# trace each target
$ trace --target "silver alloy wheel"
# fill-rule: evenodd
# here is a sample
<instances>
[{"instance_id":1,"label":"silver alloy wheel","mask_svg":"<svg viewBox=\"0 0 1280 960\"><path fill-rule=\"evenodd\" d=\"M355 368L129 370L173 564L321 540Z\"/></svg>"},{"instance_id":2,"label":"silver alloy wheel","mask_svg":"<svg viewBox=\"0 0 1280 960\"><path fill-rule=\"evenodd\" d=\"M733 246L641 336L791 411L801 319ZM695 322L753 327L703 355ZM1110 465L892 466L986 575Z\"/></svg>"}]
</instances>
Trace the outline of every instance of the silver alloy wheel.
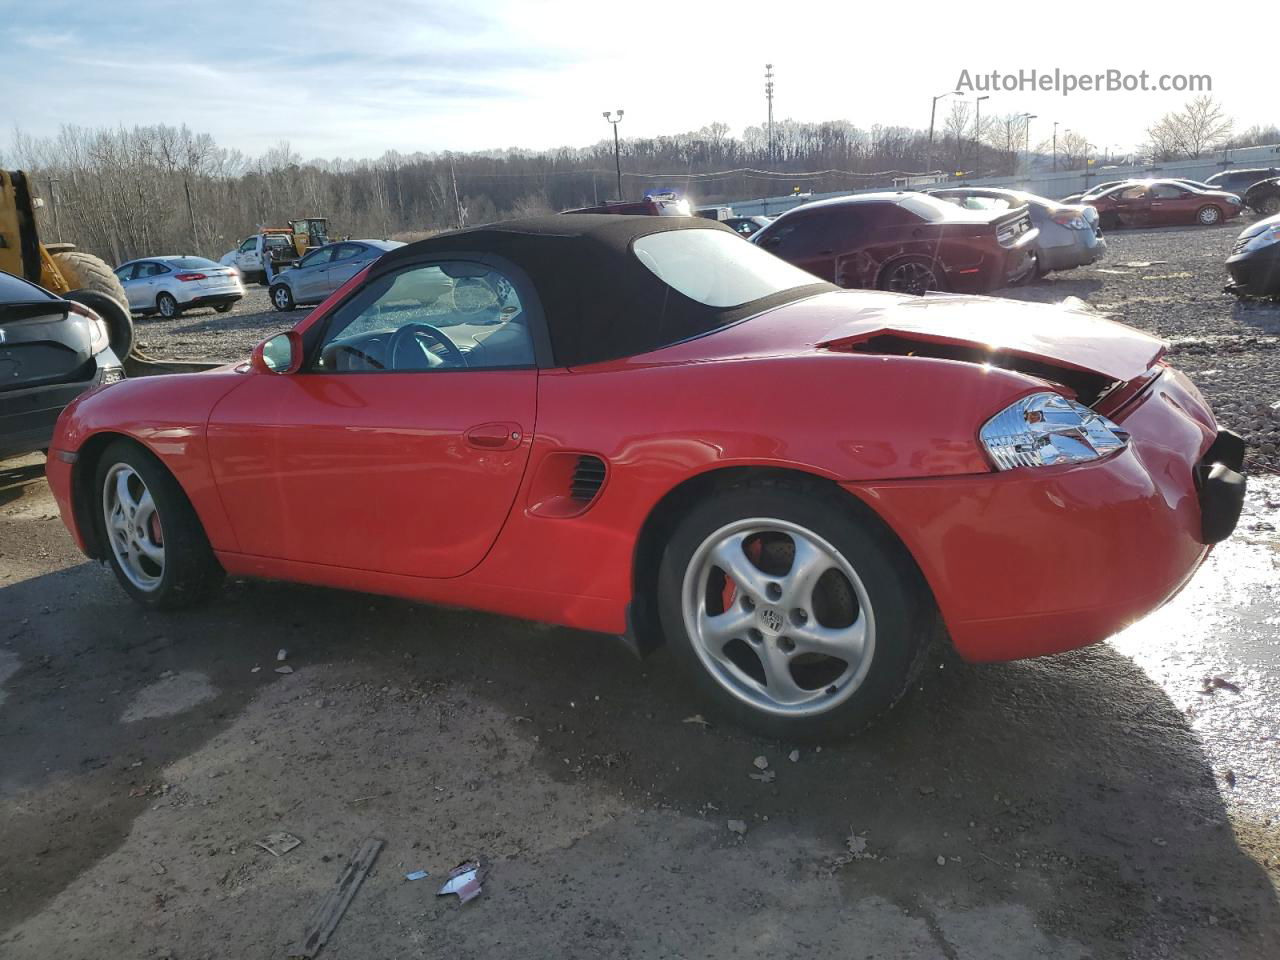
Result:
<instances>
[{"instance_id":1,"label":"silver alloy wheel","mask_svg":"<svg viewBox=\"0 0 1280 960\"><path fill-rule=\"evenodd\" d=\"M105 526L114 556L125 575L134 586L147 593L157 589L163 576L165 555L163 534L159 515L151 494L141 477L132 467L124 463L117 463L107 472L102 488L102 501Z\"/></svg>"},{"instance_id":2,"label":"silver alloy wheel","mask_svg":"<svg viewBox=\"0 0 1280 960\"><path fill-rule=\"evenodd\" d=\"M887 277L886 287L890 291L921 295L930 290L938 289L937 276L931 268L917 261L909 261L892 268Z\"/></svg>"},{"instance_id":3,"label":"silver alloy wheel","mask_svg":"<svg viewBox=\"0 0 1280 960\"><path fill-rule=\"evenodd\" d=\"M874 657L876 633L872 603L860 578L839 550L813 532L789 521L753 517L731 523L709 535L692 555L682 585L682 614L693 648L708 673L733 696L764 713L787 717L813 716L829 711L848 699L862 685ZM843 616L831 617L832 599L844 607ZM849 621L829 625L823 618Z\"/></svg>"},{"instance_id":4,"label":"silver alloy wheel","mask_svg":"<svg viewBox=\"0 0 1280 960\"><path fill-rule=\"evenodd\" d=\"M1213 225L1219 222L1221 215L1217 207L1210 206L1206 206L1199 211L1198 218L1201 223L1205 225Z\"/></svg>"},{"instance_id":5,"label":"silver alloy wheel","mask_svg":"<svg viewBox=\"0 0 1280 960\"><path fill-rule=\"evenodd\" d=\"M275 305L281 310L287 310L290 306L290 294L287 288L283 286L278 286L275 291L274 296Z\"/></svg>"},{"instance_id":6,"label":"silver alloy wheel","mask_svg":"<svg viewBox=\"0 0 1280 960\"><path fill-rule=\"evenodd\" d=\"M176 302L170 295L162 295L158 300L158 309L161 315L166 318L173 318L177 314Z\"/></svg>"}]
</instances>

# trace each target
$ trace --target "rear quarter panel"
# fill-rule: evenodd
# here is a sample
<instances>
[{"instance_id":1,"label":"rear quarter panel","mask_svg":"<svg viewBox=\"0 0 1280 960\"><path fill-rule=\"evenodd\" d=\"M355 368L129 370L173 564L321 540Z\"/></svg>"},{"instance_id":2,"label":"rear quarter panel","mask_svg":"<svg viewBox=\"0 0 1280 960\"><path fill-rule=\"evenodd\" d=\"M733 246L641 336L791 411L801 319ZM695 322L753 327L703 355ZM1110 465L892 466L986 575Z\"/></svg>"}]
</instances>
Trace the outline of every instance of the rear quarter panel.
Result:
<instances>
[{"instance_id":1,"label":"rear quarter panel","mask_svg":"<svg viewBox=\"0 0 1280 960\"><path fill-rule=\"evenodd\" d=\"M991 469L976 441L980 424L1014 398L1034 388L1037 381L996 368L982 374L970 365L916 358L863 356L819 351L806 356L652 366L633 360L541 374L537 434L524 484L503 533L473 576L488 583L552 593L579 594L625 602L631 595L636 537L659 500L686 480L717 469L749 466L787 468L835 480L871 480L986 473ZM609 464L608 480L588 511L569 520L531 514L531 487L544 457L560 451L596 454Z\"/></svg>"}]
</instances>

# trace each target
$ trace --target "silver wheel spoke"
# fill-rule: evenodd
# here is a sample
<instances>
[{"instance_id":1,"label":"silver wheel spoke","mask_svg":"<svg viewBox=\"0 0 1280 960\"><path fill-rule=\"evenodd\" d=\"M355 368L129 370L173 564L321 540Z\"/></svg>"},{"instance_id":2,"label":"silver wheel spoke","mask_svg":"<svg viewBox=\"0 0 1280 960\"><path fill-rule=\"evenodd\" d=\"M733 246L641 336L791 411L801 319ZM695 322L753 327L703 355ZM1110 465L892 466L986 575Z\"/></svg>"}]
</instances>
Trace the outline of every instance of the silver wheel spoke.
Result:
<instances>
[{"instance_id":1,"label":"silver wheel spoke","mask_svg":"<svg viewBox=\"0 0 1280 960\"><path fill-rule=\"evenodd\" d=\"M770 580L767 575L753 564L744 551L743 546L748 534L741 534L729 538L717 545L712 554L712 561L733 580L740 590L744 590L758 602L766 595L766 587Z\"/></svg>"},{"instance_id":2,"label":"silver wheel spoke","mask_svg":"<svg viewBox=\"0 0 1280 960\"><path fill-rule=\"evenodd\" d=\"M743 638L748 628L754 622L754 613L743 609L737 604L729 610L719 615L708 615L704 607L699 616L700 632L714 650L722 650L725 644L735 638Z\"/></svg>"},{"instance_id":3,"label":"silver wheel spoke","mask_svg":"<svg viewBox=\"0 0 1280 960\"><path fill-rule=\"evenodd\" d=\"M787 629L787 636L795 645L794 654L811 653L837 658L853 664L862 657L866 638L866 620L860 614L851 626L839 628L824 627L812 621L802 626L792 626Z\"/></svg>"},{"instance_id":4,"label":"silver wheel spoke","mask_svg":"<svg viewBox=\"0 0 1280 960\"><path fill-rule=\"evenodd\" d=\"M164 558L164 548L151 542L149 539L141 538L137 542L138 550L145 556L158 565L163 566Z\"/></svg>"},{"instance_id":5,"label":"silver wheel spoke","mask_svg":"<svg viewBox=\"0 0 1280 960\"><path fill-rule=\"evenodd\" d=\"M116 477L116 497L119 504L127 514L132 514L137 508L137 504L129 488L129 479L132 472L120 471Z\"/></svg>"},{"instance_id":6,"label":"silver wheel spoke","mask_svg":"<svg viewBox=\"0 0 1280 960\"><path fill-rule=\"evenodd\" d=\"M804 609L807 614L811 611L813 591L820 577L833 565L830 557L808 539L793 535L794 554L791 568L786 575L778 580L782 590L781 599L777 602L780 606Z\"/></svg>"},{"instance_id":7,"label":"silver wheel spoke","mask_svg":"<svg viewBox=\"0 0 1280 960\"><path fill-rule=\"evenodd\" d=\"M792 654L783 651L775 641L767 641L760 649L760 661L766 677L766 686L769 696L780 704L787 705L800 703L813 698L814 691L802 688L795 681L791 673L790 663Z\"/></svg>"}]
</instances>

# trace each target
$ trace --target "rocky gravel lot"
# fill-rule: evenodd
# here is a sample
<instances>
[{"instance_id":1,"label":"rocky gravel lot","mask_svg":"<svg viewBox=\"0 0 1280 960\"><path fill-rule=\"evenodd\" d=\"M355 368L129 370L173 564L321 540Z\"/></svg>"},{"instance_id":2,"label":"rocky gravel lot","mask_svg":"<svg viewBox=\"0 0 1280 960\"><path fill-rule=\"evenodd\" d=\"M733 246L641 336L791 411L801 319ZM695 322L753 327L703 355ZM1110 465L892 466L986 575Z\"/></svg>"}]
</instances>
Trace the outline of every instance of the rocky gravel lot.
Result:
<instances>
[{"instance_id":1,"label":"rocky gravel lot","mask_svg":"<svg viewBox=\"0 0 1280 960\"><path fill-rule=\"evenodd\" d=\"M1112 231L1108 236L1108 257L1093 267L1053 274L1034 285L1004 290L998 295L1039 302L1057 302L1074 295L1106 315L1171 341L1170 358L1194 379L1214 407L1223 425L1242 433L1250 445L1250 467L1266 473L1280 469L1280 302L1239 300L1221 291L1227 277L1223 264L1233 240L1244 226L1244 220L1213 228L1194 227ZM251 285L244 300L230 314L218 315L211 309L196 310L170 321L139 317L138 337L142 351L160 358L236 360L247 356L257 342L305 318L309 307L281 314L270 307L265 286Z\"/></svg>"}]
</instances>

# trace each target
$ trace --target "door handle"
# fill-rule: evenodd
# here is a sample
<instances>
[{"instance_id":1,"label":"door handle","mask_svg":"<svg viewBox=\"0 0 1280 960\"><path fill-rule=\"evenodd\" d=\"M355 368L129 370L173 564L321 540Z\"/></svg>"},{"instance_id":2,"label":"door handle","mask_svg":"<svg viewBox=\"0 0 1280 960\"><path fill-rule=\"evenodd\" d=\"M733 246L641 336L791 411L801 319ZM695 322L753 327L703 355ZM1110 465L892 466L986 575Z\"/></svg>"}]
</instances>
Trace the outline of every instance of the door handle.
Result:
<instances>
[{"instance_id":1,"label":"door handle","mask_svg":"<svg viewBox=\"0 0 1280 960\"><path fill-rule=\"evenodd\" d=\"M472 427L464 433L469 444L475 447L488 450L512 450L518 447L523 437L520 425L512 422L491 422Z\"/></svg>"}]
</instances>

